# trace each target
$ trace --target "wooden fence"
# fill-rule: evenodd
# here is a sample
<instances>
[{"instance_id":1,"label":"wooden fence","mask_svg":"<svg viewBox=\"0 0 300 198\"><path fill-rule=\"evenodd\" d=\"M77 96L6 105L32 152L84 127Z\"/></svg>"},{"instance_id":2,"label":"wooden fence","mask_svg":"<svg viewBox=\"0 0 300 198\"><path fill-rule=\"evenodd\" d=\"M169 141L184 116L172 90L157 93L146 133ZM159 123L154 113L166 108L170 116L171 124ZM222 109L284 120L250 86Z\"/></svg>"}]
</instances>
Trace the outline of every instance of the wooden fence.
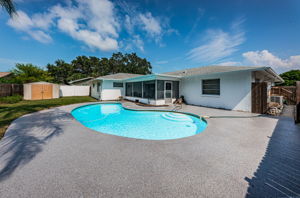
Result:
<instances>
[{"instance_id":1,"label":"wooden fence","mask_svg":"<svg viewBox=\"0 0 300 198\"><path fill-rule=\"evenodd\" d=\"M19 84L0 84L0 97L11 96L16 94L21 95L23 95L23 85Z\"/></svg>"},{"instance_id":2,"label":"wooden fence","mask_svg":"<svg viewBox=\"0 0 300 198\"><path fill-rule=\"evenodd\" d=\"M295 105L296 103L296 86L279 86L275 87L272 87L271 90L271 95L277 95L282 96L286 99L287 103L291 105Z\"/></svg>"},{"instance_id":3,"label":"wooden fence","mask_svg":"<svg viewBox=\"0 0 300 198\"><path fill-rule=\"evenodd\" d=\"M252 113L258 113L262 114L266 113L268 107L267 100L267 83L263 82L261 83L252 83L252 88L251 92L252 98Z\"/></svg>"}]
</instances>

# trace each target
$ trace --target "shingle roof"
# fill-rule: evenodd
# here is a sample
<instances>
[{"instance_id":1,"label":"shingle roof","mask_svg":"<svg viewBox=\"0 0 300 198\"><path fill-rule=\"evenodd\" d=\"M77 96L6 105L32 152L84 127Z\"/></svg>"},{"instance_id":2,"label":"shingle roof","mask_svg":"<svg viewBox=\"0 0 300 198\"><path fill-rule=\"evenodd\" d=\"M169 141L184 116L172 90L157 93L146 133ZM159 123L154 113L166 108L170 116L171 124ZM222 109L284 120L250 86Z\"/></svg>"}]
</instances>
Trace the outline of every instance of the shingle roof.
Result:
<instances>
[{"instance_id":1,"label":"shingle roof","mask_svg":"<svg viewBox=\"0 0 300 198\"><path fill-rule=\"evenodd\" d=\"M183 77L194 75L204 75L216 73L231 72L236 71L247 70L258 69L262 69L266 67L250 66L203 66L205 67L200 67L188 69L181 70L172 72L167 72L163 74L178 76Z\"/></svg>"},{"instance_id":2,"label":"shingle roof","mask_svg":"<svg viewBox=\"0 0 300 198\"><path fill-rule=\"evenodd\" d=\"M11 72L0 72L0 78L7 76L11 74Z\"/></svg>"},{"instance_id":3,"label":"shingle roof","mask_svg":"<svg viewBox=\"0 0 300 198\"><path fill-rule=\"evenodd\" d=\"M142 76L141 74L137 74L123 73L118 73L114 74L103 76L98 77L97 79L112 80L124 80L130 78L136 77L138 76Z\"/></svg>"},{"instance_id":4,"label":"shingle roof","mask_svg":"<svg viewBox=\"0 0 300 198\"><path fill-rule=\"evenodd\" d=\"M75 80L70 81L69 83L74 83L83 81L87 81L91 79L93 79L93 77L85 77L87 78L83 78Z\"/></svg>"}]
</instances>

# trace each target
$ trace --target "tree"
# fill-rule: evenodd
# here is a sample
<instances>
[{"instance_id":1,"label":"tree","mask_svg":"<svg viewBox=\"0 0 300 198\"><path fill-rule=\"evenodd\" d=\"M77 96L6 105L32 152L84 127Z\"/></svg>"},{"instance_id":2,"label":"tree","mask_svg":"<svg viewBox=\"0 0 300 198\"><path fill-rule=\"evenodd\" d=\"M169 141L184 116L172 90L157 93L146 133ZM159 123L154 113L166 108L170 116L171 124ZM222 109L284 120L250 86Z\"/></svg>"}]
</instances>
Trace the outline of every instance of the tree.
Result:
<instances>
[{"instance_id":1,"label":"tree","mask_svg":"<svg viewBox=\"0 0 300 198\"><path fill-rule=\"evenodd\" d=\"M282 84L279 85L290 86L294 86L296 85L296 81L300 81L300 70L290 70L290 71L280 74L281 75L279 76L283 78L285 82Z\"/></svg>"},{"instance_id":2,"label":"tree","mask_svg":"<svg viewBox=\"0 0 300 198\"><path fill-rule=\"evenodd\" d=\"M152 69L151 63L146 60L145 58L141 58L136 55L136 53L131 53L133 54L125 54L125 59L126 71L124 71L128 73L145 74L150 74Z\"/></svg>"},{"instance_id":3,"label":"tree","mask_svg":"<svg viewBox=\"0 0 300 198\"><path fill-rule=\"evenodd\" d=\"M68 84L69 81L72 80L72 75L74 74L74 70L72 65L68 63L67 63L63 60L59 59L55 61L55 64L49 64L47 65L47 69L49 73L53 78L53 80L52 81L56 83Z\"/></svg>"},{"instance_id":4,"label":"tree","mask_svg":"<svg viewBox=\"0 0 300 198\"><path fill-rule=\"evenodd\" d=\"M97 76L99 75L100 59L96 57L90 56L91 57L81 56L77 56L71 63L75 73L77 73L77 75L78 77L80 73L82 77ZM97 68L99 69L96 69Z\"/></svg>"},{"instance_id":5,"label":"tree","mask_svg":"<svg viewBox=\"0 0 300 198\"><path fill-rule=\"evenodd\" d=\"M16 14L16 11L12 0L0 0L0 6L4 7L10 16L12 16L15 12Z\"/></svg>"},{"instance_id":6,"label":"tree","mask_svg":"<svg viewBox=\"0 0 300 198\"><path fill-rule=\"evenodd\" d=\"M146 60L145 58L141 58L136 55L136 53L126 54L124 55L120 52L116 53L113 53L112 57L109 60L110 73L117 73L121 72L125 73L144 74L149 74L152 72L152 68L151 63Z\"/></svg>"},{"instance_id":7,"label":"tree","mask_svg":"<svg viewBox=\"0 0 300 198\"><path fill-rule=\"evenodd\" d=\"M13 70L12 71L14 78L11 80L15 83L20 83L20 84L33 82L44 81L52 81L53 78L50 76L48 72L38 67L31 64L16 64L16 68Z\"/></svg>"},{"instance_id":8,"label":"tree","mask_svg":"<svg viewBox=\"0 0 300 198\"><path fill-rule=\"evenodd\" d=\"M47 67L48 71L53 78L54 83L61 83L68 84L69 81L76 80L81 78L90 77L96 77L111 74L122 72L122 73L151 74L152 67L150 63L144 58L140 58L134 53L124 55L120 52L112 54L111 58L100 58L93 56L78 56L69 64L62 60L55 61L55 64L48 64Z\"/></svg>"},{"instance_id":9,"label":"tree","mask_svg":"<svg viewBox=\"0 0 300 198\"><path fill-rule=\"evenodd\" d=\"M113 53L111 58L109 60L109 73L113 74L121 72L125 72L126 68L125 70L126 65L125 67L125 62L124 55L120 52L116 53Z\"/></svg>"}]
</instances>

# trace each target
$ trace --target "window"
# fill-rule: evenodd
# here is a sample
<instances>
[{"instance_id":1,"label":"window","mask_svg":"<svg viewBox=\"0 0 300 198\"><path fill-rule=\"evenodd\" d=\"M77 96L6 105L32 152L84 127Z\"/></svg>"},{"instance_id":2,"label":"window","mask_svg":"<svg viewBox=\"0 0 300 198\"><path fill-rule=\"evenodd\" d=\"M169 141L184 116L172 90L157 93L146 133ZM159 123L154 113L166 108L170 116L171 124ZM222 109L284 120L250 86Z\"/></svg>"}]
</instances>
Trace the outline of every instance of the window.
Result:
<instances>
[{"instance_id":1,"label":"window","mask_svg":"<svg viewBox=\"0 0 300 198\"><path fill-rule=\"evenodd\" d=\"M220 79L211 79L207 80L202 80L202 94L207 95L220 95Z\"/></svg>"},{"instance_id":2,"label":"window","mask_svg":"<svg viewBox=\"0 0 300 198\"><path fill-rule=\"evenodd\" d=\"M117 87L122 88L123 87L123 83L117 82L113 82L113 87Z\"/></svg>"},{"instance_id":3,"label":"window","mask_svg":"<svg viewBox=\"0 0 300 198\"><path fill-rule=\"evenodd\" d=\"M129 96L133 96L132 92L133 84L134 83L126 83L126 94L124 95Z\"/></svg>"},{"instance_id":4,"label":"window","mask_svg":"<svg viewBox=\"0 0 300 198\"><path fill-rule=\"evenodd\" d=\"M142 97L142 82L134 82L133 85L133 96L136 97Z\"/></svg>"},{"instance_id":5,"label":"window","mask_svg":"<svg viewBox=\"0 0 300 198\"><path fill-rule=\"evenodd\" d=\"M155 80L151 80L153 81L144 81L143 84L143 98L151 99L155 99Z\"/></svg>"},{"instance_id":6,"label":"window","mask_svg":"<svg viewBox=\"0 0 300 198\"><path fill-rule=\"evenodd\" d=\"M163 80L157 80L157 99L164 99L164 85L165 81Z\"/></svg>"}]
</instances>

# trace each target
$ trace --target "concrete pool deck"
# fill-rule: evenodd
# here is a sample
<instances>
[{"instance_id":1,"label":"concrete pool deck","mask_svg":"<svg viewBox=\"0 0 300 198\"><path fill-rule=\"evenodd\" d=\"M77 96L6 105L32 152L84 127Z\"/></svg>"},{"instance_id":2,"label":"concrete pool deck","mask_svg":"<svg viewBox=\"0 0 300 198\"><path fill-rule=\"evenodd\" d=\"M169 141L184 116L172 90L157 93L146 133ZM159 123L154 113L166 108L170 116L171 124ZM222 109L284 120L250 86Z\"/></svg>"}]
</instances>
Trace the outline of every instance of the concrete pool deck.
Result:
<instances>
[{"instance_id":1,"label":"concrete pool deck","mask_svg":"<svg viewBox=\"0 0 300 198\"><path fill-rule=\"evenodd\" d=\"M216 116L208 120L208 126L206 130L195 136L174 140L156 141L133 139L105 134L88 129L75 120L70 114L71 110L84 104L75 104L46 110L24 116L14 121L10 126L4 137L0 142L0 197L149 197L253 197L300 196L300 125L294 125L292 118L259 116L249 113L221 110L195 106L185 105L181 111L204 115ZM145 109L150 107L140 107L126 101L123 105L127 107Z\"/></svg>"}]
</instances>

